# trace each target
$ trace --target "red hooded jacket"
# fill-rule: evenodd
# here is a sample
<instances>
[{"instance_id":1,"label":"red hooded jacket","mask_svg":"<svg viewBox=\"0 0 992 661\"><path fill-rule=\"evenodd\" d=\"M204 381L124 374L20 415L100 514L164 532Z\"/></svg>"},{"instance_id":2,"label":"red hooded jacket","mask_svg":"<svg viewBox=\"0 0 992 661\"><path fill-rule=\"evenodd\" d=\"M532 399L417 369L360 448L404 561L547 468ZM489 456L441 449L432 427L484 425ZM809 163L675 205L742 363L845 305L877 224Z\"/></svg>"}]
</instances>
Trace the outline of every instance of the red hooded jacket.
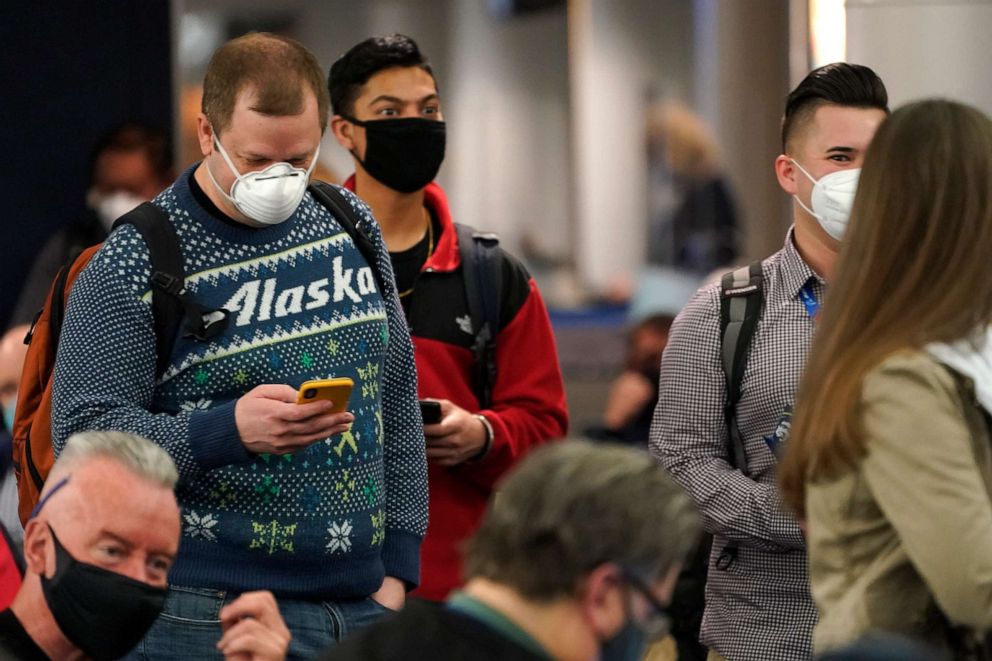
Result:
<instances>
[{"instance_id":1,"label":"red hooded jacket","mask_svg":"<svg viewBox=\"0 0 992 661\"><path fill-rule=\"evenodd\" d=\"M429 464L429 525L421 549L421 585L414 595L440 601L461 584L461 546L476 529L497 480L533 447L564 436L567 429L566 399L550 321L538 288L521 263L503 251L500 327L496 341L496 379L493 389L491 408L482 410L472 387L472 335L464 331L458 321L468 314L457 239L445 193L433 182L425 188L425 204L442 228L434 251L423 264L409 303L408 317L417 366L419 398L447 399L470 412L483 414L494 429L492 449L482 460L449 468ZM353 176L344 185L354 191Z\"/></svg>"}]
</instances>

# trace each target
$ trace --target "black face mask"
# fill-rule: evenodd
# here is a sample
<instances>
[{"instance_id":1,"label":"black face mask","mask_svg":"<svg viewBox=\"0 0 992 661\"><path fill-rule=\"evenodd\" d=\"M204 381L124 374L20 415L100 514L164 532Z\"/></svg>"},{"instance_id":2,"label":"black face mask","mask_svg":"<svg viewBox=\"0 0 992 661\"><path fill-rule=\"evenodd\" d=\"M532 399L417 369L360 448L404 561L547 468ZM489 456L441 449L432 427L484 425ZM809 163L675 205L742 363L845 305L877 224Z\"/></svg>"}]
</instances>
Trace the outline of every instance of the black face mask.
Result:
<instances>
[{"instance_id":1,"label":"black face mask","mask_svg":"<svg viewBox=\"0 0 992 661\"><path fill-rule=\"evenodd\" d=\"M364 160L353 154L369 174L384 185L399 192L410 193L420 190L434 179L444 158L446 139L445 122L420 118L410 118L361 121L342 114L344 119L366 130L366 147Z\"/></svg>"},{"instance_id":2,"label":"black face mask","mask_svg":"<svg viewBox=\"0 0 992 661\"><path fill-rule=\"evenodd\" d=\"M78 561L67 552L49 525L56 552L56 569L53 578L40 577L44 597L56 622L65 636L88 656L97 661L108 661L121 658L138 644L164 607L167 591L96 566Z\"/></svg>"}]
</instances>

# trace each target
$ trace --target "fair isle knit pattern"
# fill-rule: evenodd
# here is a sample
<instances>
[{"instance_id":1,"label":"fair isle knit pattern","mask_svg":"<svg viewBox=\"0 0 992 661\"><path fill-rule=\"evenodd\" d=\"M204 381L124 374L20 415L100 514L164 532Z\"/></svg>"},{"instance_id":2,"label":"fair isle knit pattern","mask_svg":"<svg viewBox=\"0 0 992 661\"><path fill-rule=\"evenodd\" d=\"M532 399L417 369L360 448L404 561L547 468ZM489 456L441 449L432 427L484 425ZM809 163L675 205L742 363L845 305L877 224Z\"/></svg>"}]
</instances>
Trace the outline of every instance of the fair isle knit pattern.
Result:
<instances>
[{"instance_id":1,"label":"fair isle knit pattern","mask_svg":"<svg viewBox=\"0 0 992 661\"><path fill-rule=\"evenodd\" d=\"M148 251L139 234L129 225L116 230L81 275L71 291L56 364L53 415L56 453L71 433L89 429L118 429L148 437L168 451L181 473L177 494L182 510L182 542L170 583L235 591L269 589L280 595L334 600L365 597L378 588L385 573L415 585L419 571L419 544L426 528L427 495L424 441L416 400L416 376L409 334L394 288L389 259L379 230L366 206L345 191L377 249L377 261L388 291L380 293L373 273L343 228L309 193L289 221L267 228L237 227L215 219L200 206L188 187L192 168L154 201L174 222L183 250L187 289L203 307L229 310L228 328L208 343L180 336L164 373L156 378ZM251 455L243 448L234 419L236 399L260 384L287 384L295 388L308 379L350 376L356 384L348 407L356 417L351 429L291 455Z\"/></svg>"}]
</instances>

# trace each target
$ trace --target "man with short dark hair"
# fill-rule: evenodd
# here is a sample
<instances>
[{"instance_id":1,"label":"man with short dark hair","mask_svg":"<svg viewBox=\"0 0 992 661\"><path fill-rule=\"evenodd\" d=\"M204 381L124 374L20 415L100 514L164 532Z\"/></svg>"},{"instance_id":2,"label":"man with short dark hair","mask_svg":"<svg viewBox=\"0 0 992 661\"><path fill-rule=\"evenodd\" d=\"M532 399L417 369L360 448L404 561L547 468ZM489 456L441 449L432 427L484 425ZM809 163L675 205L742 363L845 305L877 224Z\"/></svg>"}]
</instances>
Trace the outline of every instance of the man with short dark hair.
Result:
<instances>
[{"instance_id":1,"label":"man with short dark hair","mask_svg":"<svg viewBox=\"0 0 992 661\"><path fill-rule=\"evenodd\" d=\"M782 128L783 154L776 158L775 171L780 187L793 197L793 223L783 249L762 262L759 275L727 287L717 283L701 288L674 322L661 366L659 399L651 431L651 450L694 499L703 516L705 528L714 535L707 582L701 641L710 648L710 659L790 661L809 657L816 610L809 589L804 535L796 519L782 506L775 482L776 455L787 438L798 381L814 330L814 319L837 257L864 154L878 126L888 114L886 89L879 78L867 67L838 62L812 71L788 97ZM741 355L745 360L739 401L728 407L728 379L723 362L735 346L721 326L721 304L744 309L745 298L760 280L764 297L753 336ZM739 428L740 445L731 442Z\"/></svg>"},{"instance_id":2,"label":"man with short dark hair","mask_svg":"<svg viewBox=\"0 0 992 661\"><path fill-rule=\"evenodd\" d=\"M328 96L317 59L296 41L257 32L226 43L215 52L206 72L198 136L203 158L153 201L175 227L185 269L183 289L194 301L162 370L150 300L163 294L159 276L152 287L148 247L132 225L118 228L84 269L70 292L53 379L53 444L58 454L68 434L85 429L121 429L147 436L168 451L179 469L178 499L182 507L183 541L171 575L170 600L140 649L144 658L198 658L212 649L216 614L232 594L261 589L272 590L293 633L292 656L305 657L403 603L406 591L418 583L420 542L426 526L426 458L418 417L412 348L393 285L388 253L368 209L354 195L341 191L373 249L368 262L343 224L307 188L327 119ZM297 404L302 382L348 376L355 383L346 411L335 413L329 400Z\"/></svg>"},{"instance_id":3,"label":"man with short dark hair","mask_svg":"<svg viewBox=\"0 0 992 661\"><path fill-rule=\"evenodd\" d=\"M564 390L548 315L535 282L517 260L497 246L489 248L496 271L480 268L479 244L468 227L454 225L445 192L433 180L443 160L446 136L438 89L430 66L412 38L401 35L369 38L353 47L332 65L328 80L333 112L332 129L339 143L353 155L356 172L345 184L371 206L389 250L399 292L414 344L420 396L440 402L440 419L424 425L429 463L430 520L422 551L423 580L417 596L440 601L461 583L461 543L472 534L498 478L533 447L566 435L567 415ZM498 301L488 337L494 341L494 350L485 342L472 312L474 300ZM470 294L468 288L479 272L478 293Z\"/></svg>"},{"instance_id":4,"label":"man with short dark hair","mask_svg":"<svg viewBox=\"0 0 992 661\"><path fill-rule=\"evenodd\" d=\"M586 661L590 659L639 661L646 642L666 633L663 605L668 601L679 567L698 536L699 522L689 497L642 451L606 444L572 441L539 449L521 463L502 484L499 495L493 499L466 551L467 584L442 604L414 601L395 617L352 638L328 656L328 661L397 659L484 660L556 659L562 661Z\"/></svg>"}]
</instances>

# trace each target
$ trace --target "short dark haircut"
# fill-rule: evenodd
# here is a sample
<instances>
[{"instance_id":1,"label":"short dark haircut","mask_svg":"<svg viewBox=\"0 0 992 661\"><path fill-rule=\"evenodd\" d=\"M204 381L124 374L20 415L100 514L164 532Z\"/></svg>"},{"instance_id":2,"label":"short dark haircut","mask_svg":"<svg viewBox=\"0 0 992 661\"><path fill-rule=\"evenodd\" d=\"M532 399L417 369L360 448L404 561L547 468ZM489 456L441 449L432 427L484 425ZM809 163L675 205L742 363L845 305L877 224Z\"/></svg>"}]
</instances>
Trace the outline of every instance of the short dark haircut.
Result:
<instances>
[{"instance_id":1,"label":"short dark haircut","mask_svg":"<svg viewBox=\"0 0 992 661\"><path fill-rule=\"evenodd\" d=\"M171 178L173 159L170 137L165 131L136 121L126 121L109 129L99 137L92 151L91 164L91 177L95 174L96 162L102 154L110 152L128 152L143 151L155 175L164 180Z\"/></svg>"},{"instance_id":2,"label":"short dark haircut","mask_svg":"<svg viewBox=\"0 0 992 661\"><path fill-rule=\"evenodd\" d=\"M288 116L303 112L305 97L304 90L309 87L316 97L321 133L326 127L329 101L324 87L322 70L315 56L300 43L292 39L274 34L253 32L229 41L216 50L208 65L203 84L202 111L207 117L214 132L218 135L229 126L238 95L247 88L253 88L257 96L253 109L259 113L272 116Z\"/></svg>"},{"instance_id":3,"label":"short dark haircut","mask_svg":"<svg viewBox=\"0 0 992 661\"><path fill-rule=\"evenodd\" d=\"M396 67L419 67L431 75L437 87L437 82L427 58L423 55L415 41L409 37L399 33L386 36L377 36L366 39L353 47L343 55L331 66L328 77L328 87L332 111L336 114L352 115L354 111L354 103L360 94L362 86L375 74L386 69Z\"/></svg>"},{"instance_id":4,"label":"short dark haircut","mask_svg":"<svg viewBox=\"0 0 992 661\"><path fill-rule=\"evenodd\" d=\"M790 139L811 119L817 108L826 104L858 108L875 108L889 113L887 91L882 81L872 69L862 65L839 62L819 67L808 74L803 80L788 96L782 123L782 152L788 152Z\"/></svg>"},{"instance_id":5,"label":"short dark haircut","mask_svg":"<svg viewBox=\"0 0 992 661\"><path fill-rule=\"evenodd\" d=\"M574 440L543 446L526 457L500 485L498 495L491 500L477 532L466 545L465 572L466 578L485 578L509 587L527 599L542 602L574 597L589 573L603 564L612 563L650 583L683 561L697 543L701 529L698 514L690 498L645 451L615 445Z\"/></svg>"}]
</instances>

